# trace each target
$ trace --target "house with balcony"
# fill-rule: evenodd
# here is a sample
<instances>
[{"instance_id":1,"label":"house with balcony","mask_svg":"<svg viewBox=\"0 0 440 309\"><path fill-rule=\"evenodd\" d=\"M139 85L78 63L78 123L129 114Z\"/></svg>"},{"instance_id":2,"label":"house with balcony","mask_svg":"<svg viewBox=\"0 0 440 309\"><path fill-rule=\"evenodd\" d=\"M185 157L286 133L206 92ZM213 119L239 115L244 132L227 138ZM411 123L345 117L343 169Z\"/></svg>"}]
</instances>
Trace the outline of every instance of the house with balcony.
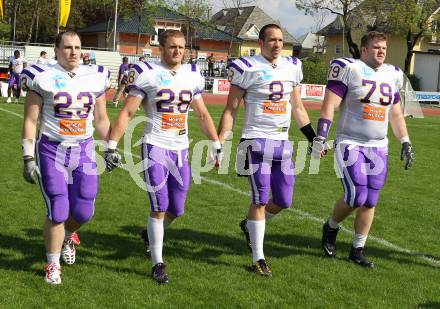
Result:
<instances>
[{"instance_id":1,"label":"house with balcony","mask_svg":"<svg viewBox=\"0 0 440 309\"><path fill-rule=\"evenodd\" d=\"M216 60L226 60L228 55L228 49L231 42L241 42L241 39L234 37L227 33L199 20L193 19L166 7L158 7L154 12L142 11L141 14L118 19L116 30L116 50L123 55L143 56L152 57L160 57L158 37L160 33L168 29L175 29L183 32L186 38L186 58L191 58L205 59L213 53ZM108 22L104 21L87 27L78 31L81 37L83 46L98 48L108 48L112 46L108 43L113 41L113 33L109 36L108 27Z\"/></svg>"},{"instance_id":2,"label":"house with balcony","mask_svg":"<svg viewBox=\"0 0 440 309\"><path fill-rule=\"evenodd\" d=\"M223 9L212 16L210 22L220 30L240 39L240 41L232 42L232 46L231 53L232 57L247 56L252 56L260 53L260 49L258 43L258 35L260 30L264 25L272 23L275 24L279 24L279 23L257 6L247 6L247 7ZM280 25L284 38L284 47L282 53L284 56L298 55L302 45L284 28Z\"/></svg>"}]
</instances>

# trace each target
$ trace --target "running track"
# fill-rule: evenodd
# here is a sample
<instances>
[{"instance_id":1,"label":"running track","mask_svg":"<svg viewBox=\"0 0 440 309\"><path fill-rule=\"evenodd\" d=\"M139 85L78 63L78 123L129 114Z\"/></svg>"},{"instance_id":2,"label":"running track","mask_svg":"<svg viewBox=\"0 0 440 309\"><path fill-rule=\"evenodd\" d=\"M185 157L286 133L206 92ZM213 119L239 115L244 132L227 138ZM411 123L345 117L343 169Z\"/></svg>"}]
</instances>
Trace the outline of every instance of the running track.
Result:
<instances>
[{"instance_id":1,"label":"running track","mask_svg":"<svg viewBox=\"0 0 440 309\"><path fill-rule=\"evenodd\" d=\"M204 93L203 96L205 103L209 105L225 105L226 103L227 95ZM321 106L321 103L317 101L302 101L307 110L319 110ZM423 114L426 116L440 116L440 109L436 108L422 108ZM114 90L112 89L106 92L107 101L113 99ZM121 99L122 101L122 96Z\"/></svg>"}]
</instances>

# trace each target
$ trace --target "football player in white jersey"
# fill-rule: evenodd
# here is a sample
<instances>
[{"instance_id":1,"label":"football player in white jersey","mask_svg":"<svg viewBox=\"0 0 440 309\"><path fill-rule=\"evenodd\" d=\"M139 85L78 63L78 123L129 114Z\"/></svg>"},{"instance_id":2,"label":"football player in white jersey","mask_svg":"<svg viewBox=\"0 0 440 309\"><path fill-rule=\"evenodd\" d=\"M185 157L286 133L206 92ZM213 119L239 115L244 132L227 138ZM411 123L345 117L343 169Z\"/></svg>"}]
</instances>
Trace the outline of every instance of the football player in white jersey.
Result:
<instances>
[{"instance_id":1,"label":"football player in white jersey","mask_svg":"<svg viewBox=\"0 0 440 309\"><path fill-rule=\"evenodd\" d=\"M101 66L80 66L81 42L79 36L71 31L58 34L55 44L55 52L58 64L44 65L33 65L22 71L22 87L27 91L25 107L22 144L23 148L24 170L23 175L29 183L39 183L47 208L47 216L44 223L44 236L47 259L45 270L45 281L49 284L61 284L60 254L66 264L73 264L75 260L74 234L79 227L90 220L94 213L94 204L98 191L98 183L93 136L95 122L96 129L102 139L108 140L110 124L106 111L105 91L109 85L109 71ZM37 138L37 123L40 122L39 133Z\"/></svg>"},{"instance_id":2,"label":"football player in white jersey","mask_svg":"<svg viewBox=\"0 0 440 309\"><path fill-rule=\"evenodd\" d=\"M109 169L116 167L120 161L116 146L127 127L130 120L135 114L141 104L144 108L148 120L145 126L142 151L145 181L151 208L150 214L147 225L147 231L151 255L153 279L160 283L168 283L168 277L163 260L162 253L164 230L174 219L183 215L185 203L191 180L188 159L188 112L190 105L194 109L203 132L212 142L213 153L216 160L216 165L220 165L221 147L214 124L201 96L204 88L204 80L199 68L194 64L182 64L185 47L185 40L182 32L175 30L165 30L159 37L161 60L159 64L140 62L134 65L128 74L128 85L129 93L124 107L119 114L111 134L106 159Z\"/></svg>"},{"instance_id":3,"label":"football player in white jersey","mask_svg":"<svg viewBox=\"0 0 440 309\"><path fill-rule=\"evenodd\" d=\"M287 138L292 114L297 124L311 143L316 135L302 102L300 94L300 83L302 79L302 65L300 60L294 57L282 57L281 52L283 45L283 35L279 26L275 24L270 24L263 27L260 31L258 40L261 50L261 55L239 58L230 64L229 78L231 86L226 106L221 119L219 131L220 141L224 142L226 133L232 130L235 116L243 98L245 106L245 117L240 144L237 157L237 169L239 174L248 176L252 194L251 203L246 220L241 221L240 226L245 235L248 248L252 251L253 261L252 269L256 273L263 276L271 276L272 272L265 259L263 251L263 244L266 220L270 219L282 210L291 206L293 193L294 181L293 147Z\"/></svg>"},{"instance_id":4,"label":"football player in white jersey","mask_svg":"<svg viewBox=\"0 0 440 309\"><path fill-rule=\"evenodd\" d=\"M364 247L374 217L375 207L378 202L380 191L384 186L387 176L388 143L387 134L389 121L395 136L402 143L401 159L405 161L405 170L411 167L414 157L400 103L400 92L403 82L403 72L397 67L384 63L387 50L387 43L385 35L379 32L369 32L361 39L361 58L357 60L346 58L333 60L328 75L327 88L318 123L317 134L313 144L313 155L317 158L321 157L327 136L332 123L335 108L340 106L340 115L337 127L335 145L335 164L341 177L345 195L335 203L332 215L323 226L322 247L328 257L336 257L336 237L340 228L339 224L356 209L356 216L354 224L355 234L349 256L350 260L363 267L373 268L374 264L364 255Z\"/></svg>"},{"instance_id":5,"label":"football player in white jersey","mask_svg":"<svg viewBox=\"0 0 440 309\"><path fill-rule=\"evenodd\" d=\"M20 56L20 51L16 50L14 52L14 57L10 60L9 65L9 69L8 92L8 96L7 103L11 103L12 101L11 97L15 95L15 103L18 103L19 98L21 93L20 80L20 75L27 64L27 60Z\"/></svg>"}]
</instances>

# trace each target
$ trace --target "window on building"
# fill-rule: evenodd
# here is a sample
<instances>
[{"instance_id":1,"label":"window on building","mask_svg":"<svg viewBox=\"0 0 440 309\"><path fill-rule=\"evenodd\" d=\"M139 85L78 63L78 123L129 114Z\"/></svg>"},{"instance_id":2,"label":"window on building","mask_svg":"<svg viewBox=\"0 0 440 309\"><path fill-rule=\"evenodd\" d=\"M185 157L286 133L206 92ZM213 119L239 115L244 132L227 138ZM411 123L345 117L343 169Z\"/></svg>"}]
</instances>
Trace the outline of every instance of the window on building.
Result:
<instances>
[{"instance_id":1,"label":"window on building","mask_svg":"<svg viewBox=\"0 0 440 309\"><path fill-rule=\"evenodd\" d=\"M158 38L159 40L159 35L163 32L168 29L179 30L180 32L181 28L182 27L177 27L177 24L172 24L174 25L167 25L166 27L163 25L157 25L155 26L155 30L157 34L151 37L151 45L158 45L159 43Z\"/></svg>"},{"instance_id":2,"label":"window on building","mask_svg":"<svg viewBox=\"0 0 440 309\"><path fill-rule=\"evenodd\" d=\"M255 56L256 54L256 49L250 49L249 54L251 56Z\"/></svg>"},{"instance_id":3,"label":"window on building","mask_svg":"<svg viewBox=\"0 0 440 309\"><path fill-rule=\"evenodd\" d=\"M335 44L335 54L341 54L341 45L337 44L336 46Z\"/></svg>"}]
</instances>

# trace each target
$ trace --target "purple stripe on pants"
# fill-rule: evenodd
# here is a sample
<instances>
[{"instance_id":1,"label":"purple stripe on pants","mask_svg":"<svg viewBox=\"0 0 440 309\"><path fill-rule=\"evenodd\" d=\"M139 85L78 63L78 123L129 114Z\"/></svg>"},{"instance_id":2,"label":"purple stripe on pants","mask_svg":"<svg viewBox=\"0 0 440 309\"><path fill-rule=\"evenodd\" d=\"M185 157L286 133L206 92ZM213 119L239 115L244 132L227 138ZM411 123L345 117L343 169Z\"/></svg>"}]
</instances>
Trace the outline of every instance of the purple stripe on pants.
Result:
<instances>
[{"instance_id":1,"label":"purple stripe on pants","mask_svg":"<svg viewBox=\"0 0 440 309\"><path fill-rule=\"evenodd\" d=\"M47 211L47 215L51 221L58 223L66 221L70 215L79 223L84 223L88 221L92 218L94 211L94 202L98 192L98 178L96 168L94 145L92 137L79 143L79 146L73 147L65 147L60 142L50 141L44 134L37 143L37 156L38 162L41 172L41 176L40 186L46 202Z\"/></svg>"},{"instance_id":2,"label":"purple stripe on pants","mask_svg":"<svg viewBox=\"0 0 440 309\"><path fill-rule=\"evenodd\" d=\"M249 179L252 191L252 203L258 205L268 205L271 192L273 203L282 208L286 208L291 207L294 188L295 177L294 176L294 164L292 159L293 153L293 145L288 141L279 141L261 138L252 140L253 144L248 148L249 168L252 170Z\"/></svg>"},{"instance_id":3,"label":"purple stripe on pants","mask_svg":"<svg viewBox=\"0 0 440 309\"><path fill-rule=\"evenodd\" d=\"M386 181L388 170L388 151L387 147L367 147L340 143L335 146L335 159L339 170L343 177L342 181L344 185L344 189L345 193L344 202L353 207L358 207L363 206L372 207L376 206L378 200L379 192L383 187Z\"/></svg>"},{"instance_id":4,"label":"purple stripe on pants","mask_svg":"<svg viewBox=\"0 0 440 309\"><path fill-rule=\"evenodd\" d=\"M144 172L144 177L148 192L152 211L168 212L175 216L182 216L184 212L186 197L191 181L191 172L188 160L188 149L177 151L170 150L149 144L144 143L142 152Z\"/></svg>"}]
</instances>

